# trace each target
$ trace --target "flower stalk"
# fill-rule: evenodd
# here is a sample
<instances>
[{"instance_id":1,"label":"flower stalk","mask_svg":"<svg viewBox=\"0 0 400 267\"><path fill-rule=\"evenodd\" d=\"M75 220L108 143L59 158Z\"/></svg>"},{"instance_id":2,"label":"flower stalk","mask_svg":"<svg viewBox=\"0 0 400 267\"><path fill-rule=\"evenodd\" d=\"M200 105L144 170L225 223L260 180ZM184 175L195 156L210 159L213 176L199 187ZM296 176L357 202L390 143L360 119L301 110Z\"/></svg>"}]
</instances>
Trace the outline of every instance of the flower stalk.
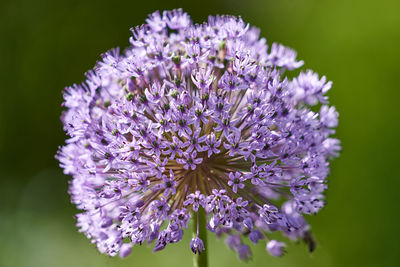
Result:
<instances>
[{"instance_id":1,"label":"flower stalk","mask_svg":"<svg viewBox=\"0 0 400 267\"><path fill-rule=\"evenodd\" d=\"M207 226L206 214L203 208L199 208L197 214L193 214L194 221L193 222L193 238L197 237L201 239L205 248L209 248L207 246L207 233L206 224ZM196 267L207 267L208 265L208 260L207 249L203 250L199 250L199 252L193 254L193 266Z\"/></svg>"}]
</instances>

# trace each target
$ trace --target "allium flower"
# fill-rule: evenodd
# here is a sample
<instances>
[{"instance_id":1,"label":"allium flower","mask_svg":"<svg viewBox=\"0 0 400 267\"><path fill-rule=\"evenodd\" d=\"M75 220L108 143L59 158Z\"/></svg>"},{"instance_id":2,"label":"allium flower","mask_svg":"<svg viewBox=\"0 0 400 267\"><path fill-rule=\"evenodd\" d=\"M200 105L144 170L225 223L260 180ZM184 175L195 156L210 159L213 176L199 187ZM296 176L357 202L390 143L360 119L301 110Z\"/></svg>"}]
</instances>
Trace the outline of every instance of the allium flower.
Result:
<instances>
[{"instance_id":1,"label":"allium flower","mask_svg":"<svg viewBox=\"0 0 400 267\"><path fill-rule=\"evenodd\" d=\"M219 236L227 235L227 243L243 260L251 257L250 247L243 242L247 238L254 243L269 239L269 232L278 231L291 239L302 239L313 248L314 244L307 224L302 215L317 213L323 206L330 158L338 156L340 145L338 140L330 137L338 123L336 108L328 106L328 98L325 94L331 87L331 83L310 70L293 79L285 78L285 72L302 66L304 61L298 61L294 50L274 43L269 50L264 38L259 38L259 29L248 26L240 17L226 16L209 17L207 24L193 24L188 14L178 10L151 13L144 25L132 29L131 46L121 55L118 48L106 52L93 70L88 72L86 82L65 88L62 121L69 138L56 155L64 172L72 176L69 191L73 202L82 212L76 216L79 229L104 253L126 257L134 244L155 242L154 252L163 249L166 245L180 241L189 221L193 219L197 234L189 244L193 253L200 253L208 247L203 239L205 228ZM284 246L282 242L270 241L266 247L272 255L281 256ZM321 103L319 113L309 107Z\"/></svg>"}]
</instances>

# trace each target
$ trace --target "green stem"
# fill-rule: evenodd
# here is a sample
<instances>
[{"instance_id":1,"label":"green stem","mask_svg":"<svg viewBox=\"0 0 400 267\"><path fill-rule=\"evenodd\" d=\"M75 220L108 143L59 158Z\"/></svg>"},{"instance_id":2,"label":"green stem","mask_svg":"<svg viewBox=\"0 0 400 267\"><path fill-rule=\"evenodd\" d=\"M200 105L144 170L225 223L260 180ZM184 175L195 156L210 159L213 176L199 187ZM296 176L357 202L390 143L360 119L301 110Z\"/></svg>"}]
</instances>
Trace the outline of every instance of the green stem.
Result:
<instances>
[{"instance_id":1,"label":"green stem","mask_svg":"<svg viewBox=\"0 0 400 267\"><path fill-rule=\"evenodd\" d=\"M197 213L193 213L193 237L196 237L197 233L197 225L199 225L198 234L200 239L203 241L205 250L201 251L201 253L193 254L193 263L194 267L207 267L208 265L207 250L208 250L207 243L206 215L204 209L201 207L199 207L198 214Z\"/></svg>"}]
</instances>

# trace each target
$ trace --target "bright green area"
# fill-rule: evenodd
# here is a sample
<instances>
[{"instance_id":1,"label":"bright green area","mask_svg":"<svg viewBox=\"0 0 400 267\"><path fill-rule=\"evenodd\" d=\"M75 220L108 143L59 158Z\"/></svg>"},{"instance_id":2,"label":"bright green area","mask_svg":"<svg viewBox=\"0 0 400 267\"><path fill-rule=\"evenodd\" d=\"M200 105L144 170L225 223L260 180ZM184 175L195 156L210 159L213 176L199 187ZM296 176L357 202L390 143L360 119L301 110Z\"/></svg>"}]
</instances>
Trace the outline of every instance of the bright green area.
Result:
<instances>
[{"instance_id":1,"label":"bright green area","mask_svg":"<svg viewBox=\"0 0 400 267\"><path fill-rule=\"evenodd\" d=\"M265 251L264 243L253 247L253 260L248 263L239 262L236 255L225 246L223 242L209 235L208 248L210 266L220 267L229 266L324 266L400 266L399 223L399 149L400 33L400 0L346 0L316 0L310 1L283 0L259 1L232 0L174 1L157 0L137 2L60 0L2 0L0 4L0 267L174 266L191 266L192 262L189 244L191 233L187 232L183 241L155 254L146 246L134 248L132 255L124 260L100 255L85 237L75 230L73 215L75 211L67 195L67 177L63 176L54 159L57 146L63 143L64 137L59 120L62 88L83 79L83 73L93 66L101 53L112 47L128 45L129 28L143 22L147 14L155 10L182 7L198 22L205 20L208 13L228 13L240 15L247 21L259 27L269 42L276 41L295 48L306 63L305 67L325 75L335 83L329 95L330 99L340 112L340 126L337 132L344 149L340 158L333 162L327 195L328 205L318 215L309 218L318 243L316 251L310 255L302 243L288 246L288 254L280 259L271 258Z\"/></svg>"}]
</instances>

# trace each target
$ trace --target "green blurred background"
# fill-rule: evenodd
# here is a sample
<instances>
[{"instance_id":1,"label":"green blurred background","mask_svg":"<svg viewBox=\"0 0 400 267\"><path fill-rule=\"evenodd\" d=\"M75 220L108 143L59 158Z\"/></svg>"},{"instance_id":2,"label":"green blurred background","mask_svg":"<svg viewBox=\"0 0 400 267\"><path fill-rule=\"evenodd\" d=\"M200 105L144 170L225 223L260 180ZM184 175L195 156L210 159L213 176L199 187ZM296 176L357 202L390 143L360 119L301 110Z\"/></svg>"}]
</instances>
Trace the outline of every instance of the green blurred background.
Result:
<instances>
[{"instance_id":1,"label":"green blurred background","mask_svg":"<svg viewBox=\"0 0 400 267\"><path fill-rule=\"evenodd\" d=\"M204 0L195 2L155 0L137 2L133 1L25 0L1 0L0 5L0 256L0 267L117 266L191 266L188 233L183 241L155 254L146 246L134 248L131 256L123 260L99 254L92 244L75 229L73 215L76 211L69 201L67 190L68 177L63 175L54 157L58 146L63 144L65 138L60 121L61 90L66 86L84 79L84 72L93 67L100 54L113 47L127 47L130 34L129 28L144 22L147 14L153 11L183 7L197 23L206 20L208 14L240 14L244 20L259 27L269 43L276 41L295 48L300 58L305 60L306 66L326 76L335 83L329 94L331 101L340 112L340 126L337 132L344 148L341 157L333 162L327 195L328 205L317 215L309 218L318 243L316 251L310 255L303 244L292 244L287 249L289 253L279 260L266 254L264 245L253 246L253 260L247 263L239 262L236 255L225 246L222 240L211 239L208 248L212 266L400 266L399 223L400 186L399 177L399 124L400 0L346 0L328 1L324 0L236 1Z\"/></svg>"}]
</instances>

